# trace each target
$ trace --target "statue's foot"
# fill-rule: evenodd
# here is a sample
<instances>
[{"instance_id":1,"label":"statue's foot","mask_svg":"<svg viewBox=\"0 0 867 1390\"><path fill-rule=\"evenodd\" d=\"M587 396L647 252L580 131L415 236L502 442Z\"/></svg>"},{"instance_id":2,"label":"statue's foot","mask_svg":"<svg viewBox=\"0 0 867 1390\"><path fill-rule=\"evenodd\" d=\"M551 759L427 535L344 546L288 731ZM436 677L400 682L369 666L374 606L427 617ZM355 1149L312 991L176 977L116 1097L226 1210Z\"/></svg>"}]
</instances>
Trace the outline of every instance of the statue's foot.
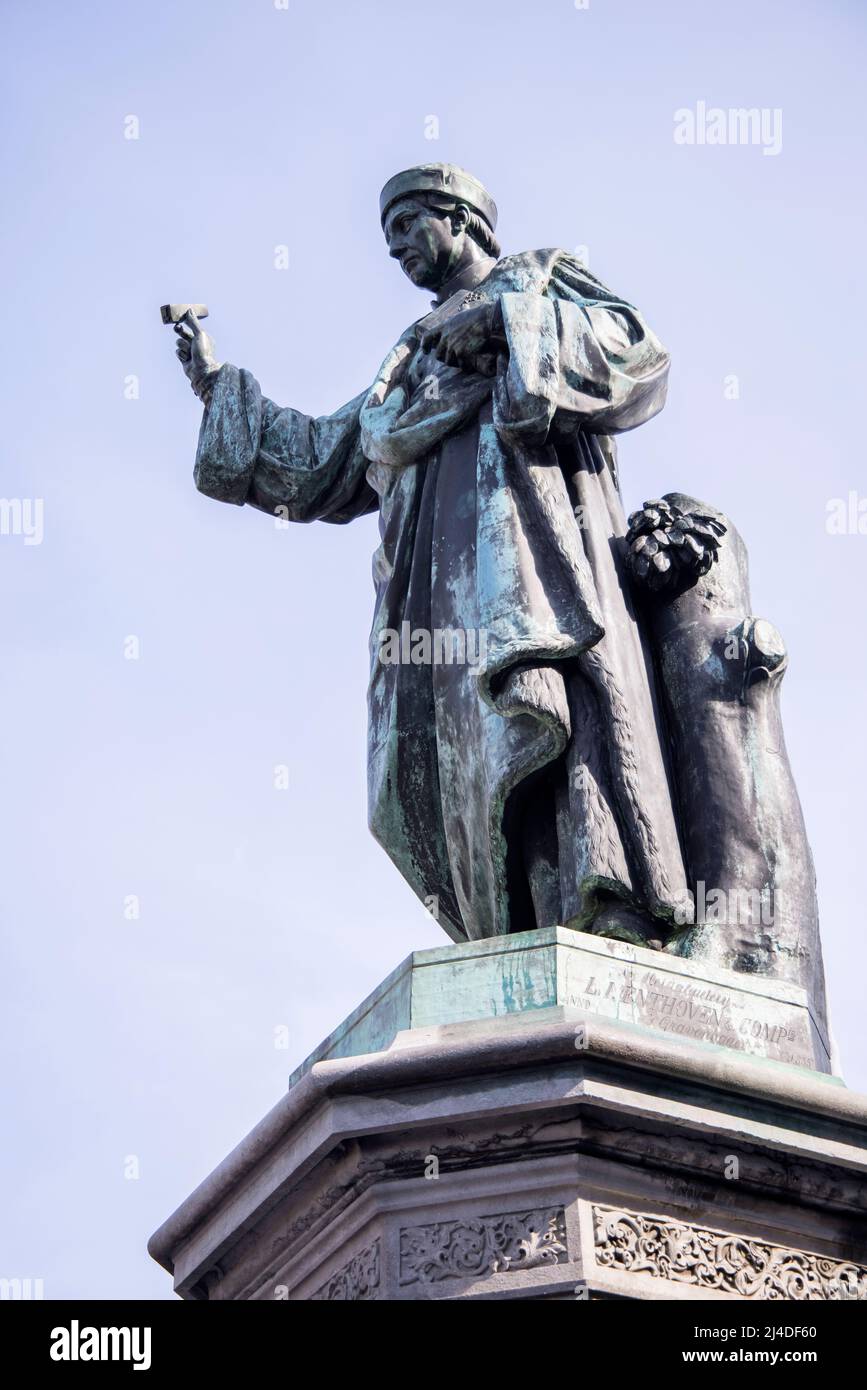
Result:
<instances>
[{"instance_id":1,"label":"statue's foot","mask_svg":"<svg viewBox=\"0 0 867 1390\"><path fill-rule=\"evenodd\" d=\"M594 920L584 929L594 935L624 941L653 950L661 950L663 946L660 922L625 904L612 904L603 908Z\"/></svg>"}]
</instances>

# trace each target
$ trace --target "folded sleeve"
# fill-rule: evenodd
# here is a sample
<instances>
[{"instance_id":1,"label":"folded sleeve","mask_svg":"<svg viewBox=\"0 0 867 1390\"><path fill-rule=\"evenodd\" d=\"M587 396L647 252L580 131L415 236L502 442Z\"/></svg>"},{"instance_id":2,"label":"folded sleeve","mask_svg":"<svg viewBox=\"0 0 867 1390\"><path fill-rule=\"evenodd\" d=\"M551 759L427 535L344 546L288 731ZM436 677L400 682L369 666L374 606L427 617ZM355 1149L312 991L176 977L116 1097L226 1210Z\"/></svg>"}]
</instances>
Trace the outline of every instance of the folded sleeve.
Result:
<instances>
[{"instance_id":1,"label":"folded sleeve","mask_svg":"<svg viewBox=\"0 0 867 1390\"><path fill-rule=\"evenodd\" d=\"M197 488L207 496L237 505L247 504L279 517L300 522L319 520L342 523L377 509L378 498L366 479L368 463L362 448L359 415L367 393L363 393L330 416L312 417L264 398L257 382L249 372L225 363L216 375L200 429L194 477Z\"/></svg>"}]
</instances>

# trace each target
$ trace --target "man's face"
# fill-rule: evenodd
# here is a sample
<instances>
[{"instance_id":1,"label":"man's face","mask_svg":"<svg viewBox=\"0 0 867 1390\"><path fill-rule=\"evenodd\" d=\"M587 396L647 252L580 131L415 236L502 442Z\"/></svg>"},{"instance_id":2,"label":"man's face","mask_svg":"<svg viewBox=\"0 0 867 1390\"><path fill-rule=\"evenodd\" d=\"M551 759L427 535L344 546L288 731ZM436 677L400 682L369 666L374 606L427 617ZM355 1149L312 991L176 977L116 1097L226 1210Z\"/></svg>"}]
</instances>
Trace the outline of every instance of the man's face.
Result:
<instances>
[{"instance_id":1,"label":"man's face","mask_svg":"<svg viewBox=\"0 0 867 1390\"><path fill-rule=\"evenodd\" d=\"M454 232L451 216L427 207L415 199L408 198L399 201L389 210L384 229L390 255L399 261L404 272L415 286L436 291L445 283L458 250L458 239L464 235L462 229Z\"/></svg>"}]
</instances>

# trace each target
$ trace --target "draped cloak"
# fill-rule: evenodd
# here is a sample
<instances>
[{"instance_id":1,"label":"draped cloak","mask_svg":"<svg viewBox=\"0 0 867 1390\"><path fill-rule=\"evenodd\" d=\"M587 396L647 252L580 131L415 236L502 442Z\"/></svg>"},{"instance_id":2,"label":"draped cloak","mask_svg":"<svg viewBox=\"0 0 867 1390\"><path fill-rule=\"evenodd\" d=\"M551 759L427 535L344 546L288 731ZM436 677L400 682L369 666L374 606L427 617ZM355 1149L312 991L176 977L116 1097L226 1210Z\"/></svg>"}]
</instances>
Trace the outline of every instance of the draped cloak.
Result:
<instances>
[{"instance_id":1,"label":"draped cloak","mask_svg":"<svg viewBox=\"0 0 867 1390\"><path fill-rule=\"evenodd\" d=\"M370 647L368 798L370 829L410 884L454 940L475 939L559 923L590 929L605 905L624 903L658 921L660 937L687 888L651 662L632 604L623 563L625 522L618 489L613 435L650 420L664 405L669 357L635 308L611 293L574 258L556 249L505 257L471 291L461 290L402 334L369 389L332 415L313 418L265 399L252 375L227 363L220 368L201 424L195 482L206 495L298 521L346 522L378 509L381 543L374 557L375 608ZM425 328L479 302L498 300L507 343L492 378L445 365L419 346ZM383 637L415 630L482 633L475 662L382 661Z\"/></svg>"}]
</instances>

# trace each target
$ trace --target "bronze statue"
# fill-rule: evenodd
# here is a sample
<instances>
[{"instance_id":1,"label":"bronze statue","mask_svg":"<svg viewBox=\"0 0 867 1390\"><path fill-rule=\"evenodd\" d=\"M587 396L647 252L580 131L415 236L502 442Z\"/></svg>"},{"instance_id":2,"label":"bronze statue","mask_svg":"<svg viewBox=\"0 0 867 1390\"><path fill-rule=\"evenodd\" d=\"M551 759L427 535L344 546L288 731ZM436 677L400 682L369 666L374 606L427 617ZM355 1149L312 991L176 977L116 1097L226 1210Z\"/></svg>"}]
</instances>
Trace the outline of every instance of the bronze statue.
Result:
<instances>
[{"instance_id":1,"label":"bronze statue","mask_svg":"<svg viewBox=\"0 0 867 1390\"><path fill-rule=\"evenodd\" d=\"M177 322L179 358L205 407L196 459L195 484L208 496L296 520L344 523L377 509L380 515L369 695L369 821L372 832L454 941L481 938L557 924L807 984L820 1020L825 1011L812 866L774 704L784 658L778 634L750 616L743 546L727 519L689 498L670 497L635 514L629 534L620 501L614 437L651 419L665 403L669 357L636 308L607 289L572 255L554 248L502 257L496 238L497 208L479 180L453 165L431 164L404 171L385 184L379 208L388 249L414 284L435 294L433 309L406 330L367 389L333 414L315 419L265 399L250 372L219 362L194 312ZM719 911L714 919L695 909L711 892ZM786 896L784 922L774 926L775 893ZM741 921L744 894L759 921Z\"/></svg>"}]
</instances>

